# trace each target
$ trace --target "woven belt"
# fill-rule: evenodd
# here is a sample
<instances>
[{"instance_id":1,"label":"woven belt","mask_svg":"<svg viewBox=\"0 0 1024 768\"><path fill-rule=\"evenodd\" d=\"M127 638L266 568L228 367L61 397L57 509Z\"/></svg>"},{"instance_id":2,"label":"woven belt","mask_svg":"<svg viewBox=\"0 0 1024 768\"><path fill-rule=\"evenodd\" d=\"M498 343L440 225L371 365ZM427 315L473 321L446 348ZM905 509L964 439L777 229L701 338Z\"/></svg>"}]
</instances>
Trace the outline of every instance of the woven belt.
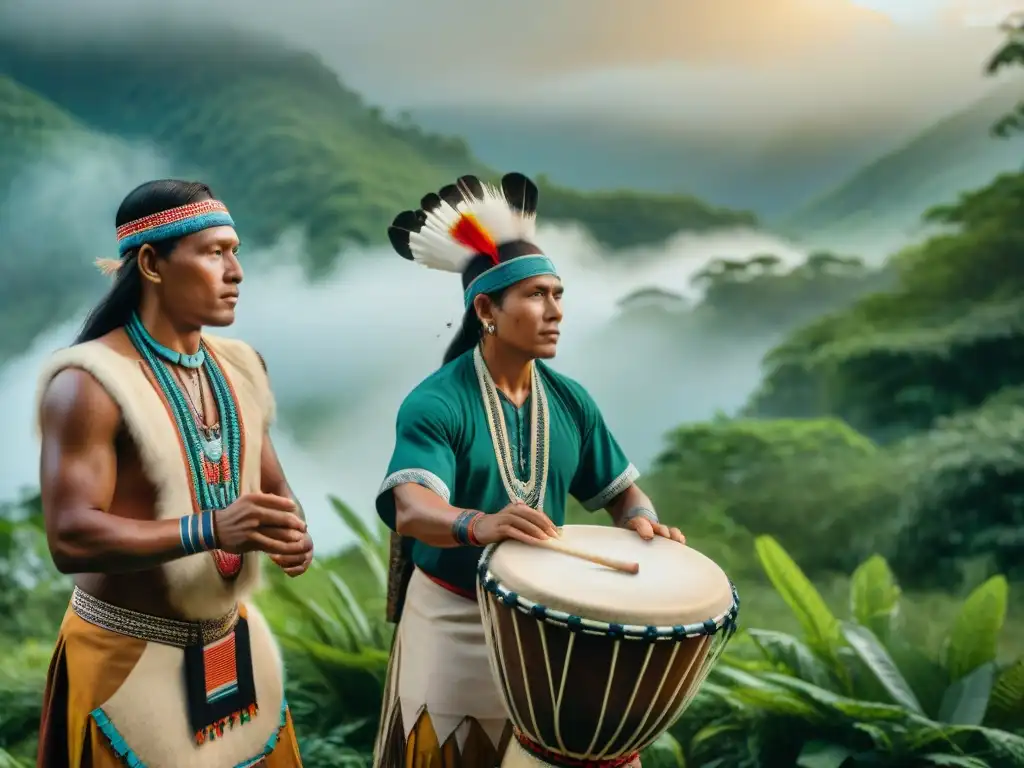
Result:
<instances>
[{"instance_id":1,"label":"woven belt","mask_svg":"<svg viewBox=\"0 0 1024 768\"><path fill-rule=\"evenodd\" d=\"M105 602L75 587L71 599L71 607L80 618L103 629L137 639L182 648L198 645L205 645L227 636L235 626L239 615L237 606L225 616L216 619L189 622L148 615Z\"/></svg>"}]
</instances>

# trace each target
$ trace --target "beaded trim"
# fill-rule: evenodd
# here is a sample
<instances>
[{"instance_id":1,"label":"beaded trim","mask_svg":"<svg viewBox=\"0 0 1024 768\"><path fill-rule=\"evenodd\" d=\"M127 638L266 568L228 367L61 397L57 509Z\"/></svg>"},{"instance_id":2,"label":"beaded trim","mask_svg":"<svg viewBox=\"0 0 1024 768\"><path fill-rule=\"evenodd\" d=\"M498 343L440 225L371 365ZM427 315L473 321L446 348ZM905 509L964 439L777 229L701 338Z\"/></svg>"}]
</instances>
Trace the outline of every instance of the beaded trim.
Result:
<instances>
[{"instance_id":1,"label":"beaded trim","mask_svg":"<svg viewBox=\"0 0 1024 768\"><path fill-rule=\"evenodd\" d=\"M89 713L121 761L130 768L146 768L145 764L135 753L127 743L100 706ZM256 768L261 765L270 754L276 749L281 733L288 725L288 707L286 699L282 699L279 726L268 739L260 755L237 764L234 768Z\"/></svg>"},{"instance_id":2,"label":"beaded trim","mask_svg":"<svg viewBox=\"0 0 1024 768\"><path fill-rule=\"evenodd\" d=\"M632 485L641 476L638 470L632 463L603 490L598 494L585 502L582 507L591 512L599 510L607 506L613 499Z\"/></svg>"},{"instance_id":3,"label":"beaded trim","mask_svg":"<svg viewBox=\"0 0 1024 768\"><path fill-rule=\"evenodd\" d=\"M377 494L378 496L400 485L407 483L414 483L422 486L432 491L438 495L448 504L450 497L450 490L440 477L428 470L416 468L417 469L406 469L397 471L385 478Z\"/></svg>"},{"instance_id":4,"label":"beaded trim","mask_svg":"<svg viewBox=\"0 0 1024 768\"><path fill-rule=\"evenodd\" d=\"M502 586L495 575L488 568L497 544L491 544L484 551L478 565L478 585L504 604L545 623L565 628L569 631L618 639L653 641L678 640L695 637L712 636L724 631L724 639L728 640L736 630L740 602L738 592L731 580L732 604L724 613L699 623L684 625L631 625L592 620L554 609L532 601Z\"/></svg>"},{"instance_id":5,"label":"beaded trim","mask_svg":"<svg viewBox=\"0 0 1024 768\"><path fill-rule=\"evenodd\" d=\"M141 640L181 648L207 644L227 636L237 623L239 614L237 605L231 612L217 619L189 622L148 615L105 602L75 587L71 599L72 610L84 621L111 632Z\"/></svg>"},{"instance_id":6,"label":"beaded trim","mask_svg":"<svg viewBox=\"0 0 1024 768\"><path fill-rule=\"evenodd\" d=\"M547 480L549 456L549 411L546 393L536 364L532 365L531 382L531 446L530 450L531 472L528 482L523 483L516 474L506 425L498 391L484 360L479 345L474 349L474 364L485 408L487 412L489 429L500 475L510 502L520 502L539 510L543 508Z\"/></svg>"}]
</instances>

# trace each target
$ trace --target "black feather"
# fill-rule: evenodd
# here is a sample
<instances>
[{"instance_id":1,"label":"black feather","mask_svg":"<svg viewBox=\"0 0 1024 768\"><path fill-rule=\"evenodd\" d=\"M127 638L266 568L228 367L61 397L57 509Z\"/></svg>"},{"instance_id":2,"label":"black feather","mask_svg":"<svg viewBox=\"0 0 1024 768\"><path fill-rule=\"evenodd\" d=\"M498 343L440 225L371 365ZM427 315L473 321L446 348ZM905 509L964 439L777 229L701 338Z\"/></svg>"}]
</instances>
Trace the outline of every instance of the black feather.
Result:
<instances>
[{"instance_id":1,"label":"black feather","mask_svg":"<svg viewBox=\"0 0 1024 768\"><path fill-rule=\"evenodd\" d=\"M484 188L479 178L473 175L464 175L457 180L457 185L466 197L478 200L484 199Z\"/></svg>"},{"instance_id":2,"label":"black feather","mask_svg":"<svg viewBox=\"0 0 1024 768\"><path fill-rule=\"evenodd\" d=\"M420 204L422 210L426 213L435 211L442 206L442 198L437 194L432 192L423 197Z\"/></svg>"},{"instance_id":3,"label":"black feather","mask_svg":"<svg viewBox=\"0 0 1024 768\"><path fill-rule=\"evenodd\" d=\"M455 207L464 202L463 195L455 184L453 184L444 186L437 194L444 200L454 207Z\"/></svg>"},{"instance_id":4,"label":"black feather","mask_svg":"<svg viewBox=\"0 0 1024 768\"><path fill-rule=\"evenodd\" d=\"M502 179L501 184L503 193L510 206L525 215L535 215L537 210L539 195L539 191L536 185L527 177L520 173L514 172L505 175Z\"/></svg>"},{"instance_id":5,"label":"black feather","mask_svg":"<svg viewBox=\"0 0 1024 768\"><path fill-rule=\"evenodd\" d=\"M420 219L423 211L414 211L408 210L400 213L396 216L388 230L389 239L394 249L399 255L408 260L414 260L410 245L409 237L412 232L419 232L423 224Z\"/></svg>"}]
</instances>

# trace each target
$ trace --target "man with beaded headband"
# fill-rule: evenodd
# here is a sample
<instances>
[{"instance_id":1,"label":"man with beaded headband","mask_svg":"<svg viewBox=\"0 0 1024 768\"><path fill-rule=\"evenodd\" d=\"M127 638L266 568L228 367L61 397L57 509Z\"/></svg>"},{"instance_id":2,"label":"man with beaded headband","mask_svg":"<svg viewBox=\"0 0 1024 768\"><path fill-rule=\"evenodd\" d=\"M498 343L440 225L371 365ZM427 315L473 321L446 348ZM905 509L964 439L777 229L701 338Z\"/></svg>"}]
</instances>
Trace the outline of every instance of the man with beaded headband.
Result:
<instances>
[{"instance_id":1,"label":"man with beaded headband","mask_svg":"<svg viewBox=\"0 0 1024 768\"><path fill-rule=\"evenodd\" d=\"M243 275L237 255L239 241L227 209L204 184L167 180L142 184L125 198L116 216L120 260L100 265L116 278L112 289L91 314L73 346L57 352L45 366L40 379L41 489L50 552L59 570L74 575L75 586L50 665L40 730L39 768L131 766L135 768L296 768L301 762L284 694L280 655L265 621L247 599L258 582L261 551L293 577L305 572L313 556L304 516L288 485L268 434L275 405L261 357L245 343L202 333L203 327L231 325Z\"/></svg>"},{"instance_id":2,"label":"man with beaded headband","mask_svg":"<svg viewBox=\"0 0 1024 768\"><path fill-rule=\"evenodd\" d=\"M470 176L423 198L420 210L399 213L388 232L393 246L402 257L432 268L461 274L466 316L441 368L415 388L399 409L395 450L376 503L379 515L393 532L388 613L397 626L375 754L375 766L440 766L480 768L498 763L513 733L489 667L483 625L476 601L475 570L483 546L508 538L529 542L558 535L570 493L589 510L606 509L616 525L631 528L644 538L663 536L683 541L680 531L660 524L648 498L635 483L639 473L626 458L585 388L540 361L554 357L562 314L562 285L553 263L534 242L538 189L526 176L512 172L495 189Z\"/></svg>"}]
</instances>

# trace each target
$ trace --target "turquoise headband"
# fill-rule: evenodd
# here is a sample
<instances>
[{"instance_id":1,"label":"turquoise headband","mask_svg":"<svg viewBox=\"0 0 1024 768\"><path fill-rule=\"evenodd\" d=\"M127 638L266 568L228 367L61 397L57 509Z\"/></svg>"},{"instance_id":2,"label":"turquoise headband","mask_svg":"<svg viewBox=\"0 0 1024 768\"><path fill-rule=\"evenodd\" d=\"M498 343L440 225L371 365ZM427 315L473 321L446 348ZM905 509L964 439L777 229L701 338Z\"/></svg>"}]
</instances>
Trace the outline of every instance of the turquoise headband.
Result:
<instances>
[{"instance_id":1,"label":"turquoise headband","mask_svg":"<svg viewBox=\"0 0 1024 768\"><path fill-rule=\"evenodd\" d=\"M465 290L465 305L467 309L471 307L476 296L500 291L514 284L530 278L542 275L558 275L553 263L547 256L539 254L516 257L492 267L475 278Z\"/></svg>"},{"instance_id":2,"label":"turquoise headband","mask_svg":"<svg viewBox=\"0 0 1024 768\"><path fill-rule=\"evenodd\" d=\"M234 226L234 222L225 205L218 200L206 200L188 204L139 219L128 223L117 228L118 249L121 256L133 248L137 248L148 242L152 243L167 239L184 237L212 227L223 226Z\"/></svg>"}]
</instances>

